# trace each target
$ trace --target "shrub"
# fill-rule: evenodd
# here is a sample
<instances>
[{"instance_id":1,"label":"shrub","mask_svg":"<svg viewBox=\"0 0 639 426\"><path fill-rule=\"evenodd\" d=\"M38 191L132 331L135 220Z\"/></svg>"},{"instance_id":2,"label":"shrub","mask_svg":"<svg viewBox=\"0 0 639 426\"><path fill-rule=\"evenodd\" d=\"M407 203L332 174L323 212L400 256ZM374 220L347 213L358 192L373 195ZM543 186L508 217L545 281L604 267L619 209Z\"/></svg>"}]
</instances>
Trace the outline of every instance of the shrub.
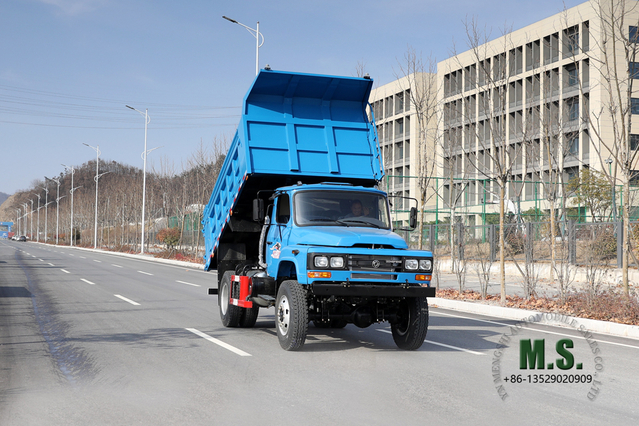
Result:
<instances>
[{"instance_id":1,"label":"shrub","mask_svg":"<svg viewBox=\"0 0 639 426\"><path fill-rule=\"evenodd\" d=\"M173 248L179 244L180 238L180 230L177 228L165 228L158 232L157 237L158 240L163 243L169 248Z\"/></svg>"}]
</instances>

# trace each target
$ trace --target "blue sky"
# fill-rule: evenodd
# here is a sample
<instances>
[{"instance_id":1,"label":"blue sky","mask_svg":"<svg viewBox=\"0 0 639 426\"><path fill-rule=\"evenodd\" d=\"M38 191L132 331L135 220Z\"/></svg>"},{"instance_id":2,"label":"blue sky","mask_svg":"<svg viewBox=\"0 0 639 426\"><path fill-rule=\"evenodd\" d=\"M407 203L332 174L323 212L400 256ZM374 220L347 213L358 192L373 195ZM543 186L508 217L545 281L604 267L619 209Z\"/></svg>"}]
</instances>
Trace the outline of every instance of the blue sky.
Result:
<instances>
[{"instance_id":1,"label":"blue sky","mask_svg":"<svg viewBox=\"0 0 639 426\"><path fill-rule=\"evenodd\" d=\"M0 149L4 157L0 170L0 192L10 193L29 188L32 181L64 172L61 164L78 165L95 158L95 151L81 144L100 145L101 158L142 167L141 153L144 149L144 118L124 105L149 110L148 149L163 146L149 155L149 161L159 165L161 159L172 161L178 171L200 145L232 137L239 118L241 100L255 77L255 38L246 30L221 18L224 14L254 29L258 20L266 41L260 50L260 67L269 64L273 69L325 74L354 76L359 62L379 86L394 80L398 61L410 45L425 57L431 54L439 61L450 57L454 44L459 52L466 49L464 20L474 18L496 38L504 27L520 28L583 2L582 1L456 0L443 1L419 0L316 1L190 0L1 0L0 5Z\"/></svg>"}]
</instances>

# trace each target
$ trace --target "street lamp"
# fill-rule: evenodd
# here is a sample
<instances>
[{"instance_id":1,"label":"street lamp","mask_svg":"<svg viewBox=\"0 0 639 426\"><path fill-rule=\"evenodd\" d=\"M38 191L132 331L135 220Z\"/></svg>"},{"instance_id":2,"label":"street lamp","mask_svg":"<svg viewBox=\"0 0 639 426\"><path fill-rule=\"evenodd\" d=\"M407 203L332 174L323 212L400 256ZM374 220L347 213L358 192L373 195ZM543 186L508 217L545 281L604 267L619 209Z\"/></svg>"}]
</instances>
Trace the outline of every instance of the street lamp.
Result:
<instances>
[{"instance_id":1,"label":"street lamp","mask_svg":"<svg viewBox=\"0 0 639 426\"><path fill-rule=\"evenodd\" d=\"M259 49L264 43L264 37L259 31L259 22L258 20L256 29L253 29L237 21L226 16L223 16L223 18L231 22L239 25L243 27L248 30L251 34L255 36L256 40L256 76L259 72ZM260 35L262 39L261 44L259 41Z\"/></svg>"},{"instance_id":2,"label":"street lamp","mask_svg":"<svg viewBox=\"0 0 639 426\"><path fill-rule=\"evenodd\" d=\"M29 200L31 204L31 209L30 216L31 214L30 223L30 240L32 240L33 224L33 205L34 201L33 199L29 199Z\"/></svg>"},{"instance_id":3,"label":"street lamp","mask_svg":"<svg viewBox=\"0 0 639 426\"><path fill-rule=\"evenodd\" d=\"M612 205L613 215L613 222L617 222L616 202L615 185L615 181L613 178L611 170L611 166L613 162L612 158L605 159L605 163L608 164L609 168L609 173L612 184L612 201L613 207Z\"/></svg>"},{"instance_id":4,"label":"street lamp","mask_svg":"<svg viewBox=\"0 0 639 426\"><path fill-rule=\"evenodd\" d=\"M17 233L19 237L20 233L20 208L17 208L16 211L16 221L18 233ZM14 230L14 234L15 236L15 232Z\"/></svg>"},{"instance_id":5,"label":"street lamp","mask_svg":"<svg viewBox=\"0 0 639 426\"><path fill-rule=\"evenodd\" d=\"M99 157L100 153L99 146L94 147L85 143L82 144L89 147L96 151L96 174L94 180L96 184L95 207L95 212L94 235L94 249L97 249L97 224L98 202L98 181L100 176L99 173Z\"/></svg>"},{"instance_id":6,"label":"street lamp","mask_svg":"<svg viewBox=\"0 0 639 426\"><path fill-rule=\"evenodd\" d=\"M44 239L45 243L47 242L48 238L48 203L48 191L49 193L48 187L40 187L45 190L45 234Z\"/></svg>"},{"instance_id":7,"label":"street lamp","mask_svg":"<svg viewBox=\"0 0 639 426\"><path fill-rule=\"evenodd\" d=\"M150 122L150 118L148 115L148 107L144 113L128 105L124 105L128 108L137 112L145 117L145 129L144 148L144 152L142 153L143 165L143 190L142 213L142 222L141 245L141 254L144 254L145 230L145 210L146 188L146 170L147 158L148 154L158 148L154 148L150 150L147 150L147 135L148 125Z\"/></svg>"},{"instance_id":8,"label":"street lamp","mask_svg":"<svg viewBox=\"0 0 639 426\"><path fill-rule=\"evenodd\" d=\"M51 178L47 178L45 175L45 179L47 179L57 184L56 208L56 245L58 245L59 241L59 202L61 198L59 195L60 181L59 179Z\"/></svg>"},{"instance_id":9,"label":"street lamp","mask_svg":"<svg viewBox=\"0 0 639 426\"><path fill-rule=\"evenodd\" d=\"M25 237L27 233L26 233L28 221L28 211L27 206L28 208L28 203L23 203L24 210L23 221L23 231L22 235L25 235Z\"/></svg>"},{"instance_id":10,"label":"street lamp","mask_svg":"<svg viewBox=\"0 0 639 426\"><path fill-rule=\"evenodd\" d=\"M75 169L72 167L62 164L64 167L71 170L72 179L70 192L71 196L71 229L70 233L71 233L70 245L72 248L73 244L73 241L75 236L74 229L74 198L73 194L75 190L80 188L83 186L75 187L74 186L74 177Z\"/></svg>"},{"instance_id":11,"label":"street lamp","mask_svg":"<svg viewBox=\"0 0 639 426\"><path fill-rule=\"evenodd\" d=\"M40 209L41 209L40 205L40 201L41 197L40 194L36 194L36 195L38 198L38 204L37 213L38 211L37 218L37 225L36 232L37 242L39 242L39 237L40 215Z\"/></svg>"}]
</instances>

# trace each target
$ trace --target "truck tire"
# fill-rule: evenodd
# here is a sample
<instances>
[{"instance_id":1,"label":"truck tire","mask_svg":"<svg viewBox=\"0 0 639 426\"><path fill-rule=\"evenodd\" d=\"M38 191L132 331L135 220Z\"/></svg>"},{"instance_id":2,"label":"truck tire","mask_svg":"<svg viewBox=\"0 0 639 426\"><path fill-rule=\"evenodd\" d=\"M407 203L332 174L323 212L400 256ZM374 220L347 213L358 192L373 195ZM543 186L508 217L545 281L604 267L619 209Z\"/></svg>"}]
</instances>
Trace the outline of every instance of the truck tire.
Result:
<instances>
[{"instance_id":1,"label":"truck tire","mask_svg":"<svg viewBox=\"0 0 639 426\"><path fill-rule=\"evenodd\" d=\"M230 304L230 300L232 284L232 277L235 273L232 271L226 271L223 275L219 288L219 306L220 316L222 323L225 327L236 327L239 325L242 313L242 309L234 305Z\"/></svg>"},{"instance_id":2,"label":"truck tire","mask_svg":"<svg viewBox=\"0 0 639 426\"><path fill-rule=\"evenodd\" d=\"M241 308L241 314L239 322L239 326L243 328L252 328L255 324L258 317L259 311L259 306L255 305L251 308Z\"/></svg>"},{"instance_id":3,"label":"truck tire","mask_svg":"<svg viewBox=\"0 0 639 426\"><path fill-rule=\"evenodd\" d=\"M304 344L308 330L308 307L306 294L306 290L295 280L287 280L282 283L278 291L275 307L275 316L276 330L279 342L283 349L289 351L293 351L301 349Z\"/></svg>"},{"instance_id":4,"label":"truck tire","mask_svg":"<svg viewBox=\"0 0 639 426\"><path fill-rule=\"evenodd\" d=\"M409 350L415 350L421 347L427 334L429 317L427 297L407 298L402 302L399 314L400 321L391 325L392 336L396 344L400 349Z\"/></svg>"}]
</instances>

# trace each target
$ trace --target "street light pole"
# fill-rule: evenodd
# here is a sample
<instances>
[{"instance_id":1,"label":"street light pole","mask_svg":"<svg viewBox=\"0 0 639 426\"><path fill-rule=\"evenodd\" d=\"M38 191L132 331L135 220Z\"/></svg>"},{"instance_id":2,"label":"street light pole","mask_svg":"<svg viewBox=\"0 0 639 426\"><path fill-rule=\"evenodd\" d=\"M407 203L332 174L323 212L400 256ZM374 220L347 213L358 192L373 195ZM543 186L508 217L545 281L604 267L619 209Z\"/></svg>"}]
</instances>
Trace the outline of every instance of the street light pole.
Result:
<instances>
[{"instance_id":1,"label":"street light pole","mask_svg":"<svg viewBox=\"0 0 639 426\"><path fill-rule=\"evenodd\" d=\"M99 157L100 153L99 146L94 147L85 143L82 144L89 147L96 151L96 174L94 180L96 184L95 203L95 211L94 234L94 249L97 249L97 224L98 202L98 191L99 169Z\"/></svg>"},{"instance_id":2,"label":"street light pole","mask_svg":"<svg viewBox=\"0 0 639 426\"><path fill-rule=\"evenodd\" d=\"M617 220L616 203L615 185L615 181L613 178L611 171L611 166L613 162L612 158L605 159L605 163L609 165L609 174L611 179L612 185L611 190L612 188L612 204L613 216L613 220L616 224Z\"/></svg>"},{"instance_id":3,"label":"street light pole","mask_svg":"<svg viewBox=\"0 0 639 426\"><path fill-rule=\"evenodd\" d=\"M18 232L17 233L19 237L20 235L20 210L18 207L16 210L16 223ZM16 234L14 230L14 235Z\"/></svg>"},{"instance_id":4,"label":"street light pole","mask_svg":"<svg viewBox=\"0 0 639 426\"><path fill-rule=\"evenodd\" d=\"M40 201L41 197L40 194L36 194L36 195L38 198L38 204L37 213L38 211L37 218L37 228L36 230L37 242L39 242L39 237L40 215L40 209L41 209L40 205Z\"/></svg>"},{"instance_id":5,"label":"street light pole","mask_svg":"<svg viewBox=\"0 0 639 426\"><path fill-rule=\"evenodd\" d=\"M48 238L48 203L48 193L49 191L47 187L43 187L41 188L45 190L45 234L44 239L45 243L47 242Z\"/></svg>"},{"instance_id":6,"label":"street light pole","mask_svg":"<svg viewBox=\"0 0 639 426\"><path fill-rule=\"evenodd\" d=\"M142 153L143 165L143 189L142 212L142 222L141 245L141 254L144 254L145 232L145 211L146 189L146 171L147 157L150 152L158 148L154 148L151 150L147 150L147 135L148 125L150 122L150 118L148 115L148 107L143 113L135 108L128 105L124 105L128 108L137 112L145 117L145 127L144 148L144 152Z\"/></svg>"},{"instance_id":7,"label":"street light pole","mask_svg":"<svg viewBox=\"0 0 639 426\"><path fill-rule=\"evenodd\" d=\"M248 30L251 34L255 36L256 40L256 76L259 72L259 49L264 43L264 37L259 31L259 22L258 20L256 29L253 29L237 21L226 16L222 18L241 26ZM259 41L261 35L262 41L263 42L259 43Z\"/></svg>"},{"instance_id":8,"label":"street light pole","mask_svg":"<svg viewBox=\"0 0 639 426\"><path fill-rule=\"evenodd\" d=\"M29 200L31 204L31 208L30 217L31 215L30 222L30 240L32 240L33 224L33 205L34 201L33 199L29 199Z\"/></svg>"},{"instance_id":9,"label":"street light pole","mask_svg":"<svg viewBox=\"0 0 639 426\"><path fill-rule=\"evenodd\" d=\"M47 178L45 175L45 179L47 179L57 184L56 208L56 245L58 245L59 241L59 208L60 194L59 196L60 181L59 179Z\"/></svg>"},{"instance_id":10,"label":"street light pole","mask_svg":"<svg viewBox=\"0 0 639 426\"><path fill-rule=\"evenodd\" d=\"M23 221L23 231L22 235L25 235L25 237L27 233L26 233L28 221L28 211L27 206L28 208L28 203L23 203L24 210Z\"/></svg>"},{"instance_id":11,"label":"street light pole","mask_svg":"<svg viewBox=\"0 0 639 426\"><path fill-rule=\"evenodd\" d=\"M72 179L70 192L71 196L71 233L70 246L72 247L73 246L73 242L75 235L73 225L74 227L74 196L73 194L75 190L80 188L83 186L75 187L74 186L74 177L75 169L71 166L67 166L63 164L62 164L64 167L71 170Z\"/></svg>"}]
</instances>

